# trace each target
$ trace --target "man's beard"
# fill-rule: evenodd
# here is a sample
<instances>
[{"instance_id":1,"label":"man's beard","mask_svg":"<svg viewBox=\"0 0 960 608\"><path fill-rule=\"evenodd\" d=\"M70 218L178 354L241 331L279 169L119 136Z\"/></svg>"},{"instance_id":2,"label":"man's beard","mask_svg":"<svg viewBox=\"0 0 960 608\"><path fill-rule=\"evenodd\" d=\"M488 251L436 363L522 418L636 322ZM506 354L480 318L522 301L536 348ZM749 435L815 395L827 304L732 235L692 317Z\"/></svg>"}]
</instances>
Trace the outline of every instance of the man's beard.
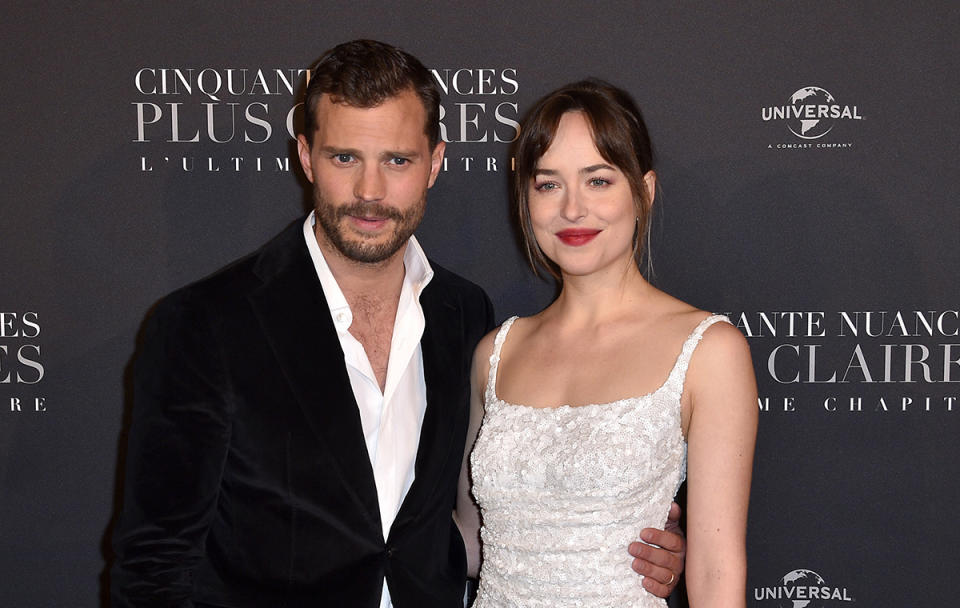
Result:
<instances>
[{"instance_id":1,"label":"man's beard","mask_svg":"<svg viewBox=\"0 0 960 608\"><path fill-rule=\"evenodd\" d=\"M346 205L335 205L324 200L318 188L314 185L314 205L317 222L332 245L346 258L360 263L378 263L388 259L403 246L414 232L422 219L425 210L426 194L412 207L405 212L401 212L389 206L359 201ZM372 216L392 220L394 224L393 230L386 241L369 242L362 237L350 238L342 226L344 218L351 216Z\"/></svg>"}]
</instances>

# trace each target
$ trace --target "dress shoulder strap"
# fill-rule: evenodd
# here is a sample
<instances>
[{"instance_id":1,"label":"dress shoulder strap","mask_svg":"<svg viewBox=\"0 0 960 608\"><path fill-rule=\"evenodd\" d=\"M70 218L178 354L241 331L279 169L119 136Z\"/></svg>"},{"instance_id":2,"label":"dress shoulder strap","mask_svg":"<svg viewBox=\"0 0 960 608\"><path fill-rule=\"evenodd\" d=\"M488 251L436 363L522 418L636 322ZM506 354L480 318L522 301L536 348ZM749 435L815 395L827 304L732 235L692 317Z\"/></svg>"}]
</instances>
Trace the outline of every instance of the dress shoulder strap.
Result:
<instances>
[{"instance_id":1,"label":"dress shoulder strap","mask_svg":"<svg viewBox=\"0 0 960 608\"><path fill-rule=\"evenodd\" d=\"M678 398L682 395L687 370L692 354L701 340L705 331L715 323L720 322L731 323L727 316L714 314L703 319L692 331L685 341L665 385Z\"/></svg>"},{"instance_id":2,"label":"dress shoulder strap","mask_svg":"<svg viewBox=\"0 0 960 608\"><path fill-rule=\"evenodd\" d=\"M492 399L495 395L495 386L500 358L500 353L504 342L511 326L518 316L514 316L507 319L501 326L495 338L493 349L489 359L489 367L487 387L486 390L488 397Z\"/></svg>"}]
</instances>

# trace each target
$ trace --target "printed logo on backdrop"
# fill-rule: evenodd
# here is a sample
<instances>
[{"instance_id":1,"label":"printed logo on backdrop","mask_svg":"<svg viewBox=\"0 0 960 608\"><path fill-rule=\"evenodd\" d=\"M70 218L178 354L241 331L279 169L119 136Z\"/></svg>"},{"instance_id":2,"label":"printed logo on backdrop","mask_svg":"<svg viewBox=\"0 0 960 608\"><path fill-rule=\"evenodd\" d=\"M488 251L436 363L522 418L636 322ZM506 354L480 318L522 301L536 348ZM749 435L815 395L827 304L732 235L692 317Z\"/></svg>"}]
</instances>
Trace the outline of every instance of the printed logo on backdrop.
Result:
<instances>
[{"instance_id":1,"label":"printed logo on backdrop","mask_svg":"<svg viewBox=\"0 0 960 608\"><path fill-rule=\"evenodd\" d=\"M767 311L726 313L750 342L757 374L760 412L823 412L829 415L950 415L960 408L960 309L939 310L845 311Z\"/></svg>"},{"instance_id":2,"label":"printed logo on backdrop","mask_svg":"<svg viewBox=\"0 0 960 608\"><path fill-rule=\"evenodd\" d=\"M850 602L855 601L847 588L833 585L827 582L820 574L808 569L799 569L786 573L775 586L754 587L754 598L760 607L779 608L829 608L843 606Z\"/></svg>"},{"instance_id":3,"label":"printed logo on backdrop","mask_svg":"<svg viewBox=\"0 0 960 608\"><path fill-rule=\"evenodd\" d=\"M516 99L519 89L516 68L443 68L430 70L441 91L440 133L443 141L470 145L479 152L462 154L456 153L451 156L450 151L465 149L460 146L448 149L442 170L478 171L495 172L512 169L512 163L505 167L509 143L515 140L519 133L519 108Z\"/></svg>"},{"instance_id":4,"label":"printed logo on backdrop","mask_svg":"<svg viewBox=\"0 0 960 608\"><path fill-rule=\"evenodd\" d=\"M297 106L292 100L302 79L310 75L304 69L142 67L132 76L136 96L132 102L134 125L132 141L137 145L139 169L143 172L172 170L186 172L290 172L288 139L294 137Z\"/></svg>"},{"instance_id":5,"label":"printed logo on backdrop","mask_svg":"<svg viewBox=\"0 0 960 608\"><path fill-rule=\"evenodd\" d=\"M132 75L133 90L130 137L137 150L134 162L141 173L173 171L188 173L287 173L298 163L290 143L302 123L303 92L312 72L304 68L141 67ZM458 144L449 150L442 170L499 172L509 168L508 146L519 133L518 78L516 68L459 67L430 69L441 92L440 130L443 141Z\"/></svg>"},{"instance_id":6,"label":"printed logo on backdrop","mask_svg":"<svg viewBox=\"0 0 960 608\"><path fill-rule=\"evenodd\" d=\"M835 96L828 91L818 86L805 86L795 91L783 105L771 105L760 108L762 121L778 126L777 137L786 137L788 133L791 137L766 144L768 149L785 150L807 150L848 149L854 146L852 136L856 134L850 127L850 123L855 123L863 118L857 105L839 102Z\"/></svg>"},{"instance_id":7,"label":"printed logo on backdrop","mask_svg":"<svg viewBox=\"0 0 960 608\"><path fill-rule=\"evenodd\" d=\"M17 312L4 310L0 315L0 399L0 406L7 412L15 414L22 413L42 413L47 411L46 400L35 393L42 384L46 369L42 363L40 342L41 326L38 313L31 311Z\"/></svg>"}]
</instances>

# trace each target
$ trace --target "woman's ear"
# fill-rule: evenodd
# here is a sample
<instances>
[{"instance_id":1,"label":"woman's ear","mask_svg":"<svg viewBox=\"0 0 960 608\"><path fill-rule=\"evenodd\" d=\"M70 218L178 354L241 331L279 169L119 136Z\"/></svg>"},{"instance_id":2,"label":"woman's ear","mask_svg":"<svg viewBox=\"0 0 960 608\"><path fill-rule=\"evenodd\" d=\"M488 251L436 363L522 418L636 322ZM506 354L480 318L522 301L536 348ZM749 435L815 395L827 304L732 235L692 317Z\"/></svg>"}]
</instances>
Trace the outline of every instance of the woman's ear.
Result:
<instances>
[{"instance_id":1,"label":"woman's ear","mask_svg":"<svg viewBox=\"0 0 960 608\"><path fill-rule=\"evenodd\" d=\"M644 191L646 195L644 200L649 210L654 200L656 188L656 175L653 170L649 170L642 178Z\"/></svg>"}]
</instances>

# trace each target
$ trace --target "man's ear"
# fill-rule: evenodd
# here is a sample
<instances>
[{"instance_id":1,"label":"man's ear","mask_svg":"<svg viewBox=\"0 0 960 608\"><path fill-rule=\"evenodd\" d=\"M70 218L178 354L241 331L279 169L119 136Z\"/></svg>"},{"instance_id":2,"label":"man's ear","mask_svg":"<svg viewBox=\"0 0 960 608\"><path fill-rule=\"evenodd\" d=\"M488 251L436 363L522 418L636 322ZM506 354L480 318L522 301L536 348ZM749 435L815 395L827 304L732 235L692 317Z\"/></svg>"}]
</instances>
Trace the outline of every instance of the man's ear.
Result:
<instances>
[{"instance_id":1,"label":"man's ear","mask_svg":"<svg viewBox=\"0 0 960 608\"><path fill-rule=\"evenodd\" d=\"M430 176L428 184L428 188L433 186L441 169L445 152L445 142L441 141L438 141L431 154L431 167Z\"/></svg>"},{"instance_id":2,"label":"man's ear","mask_svg":"<svg viewBox=\"0 0 960 608\"><path fill-rule=\"evenodd\" d=\"M310 146L304 134L299 134L297 137L298 154L301 166L308 180L312 183L314 180L312 172L312 160L310 154Z\"/></svg>"}]
</instances>

